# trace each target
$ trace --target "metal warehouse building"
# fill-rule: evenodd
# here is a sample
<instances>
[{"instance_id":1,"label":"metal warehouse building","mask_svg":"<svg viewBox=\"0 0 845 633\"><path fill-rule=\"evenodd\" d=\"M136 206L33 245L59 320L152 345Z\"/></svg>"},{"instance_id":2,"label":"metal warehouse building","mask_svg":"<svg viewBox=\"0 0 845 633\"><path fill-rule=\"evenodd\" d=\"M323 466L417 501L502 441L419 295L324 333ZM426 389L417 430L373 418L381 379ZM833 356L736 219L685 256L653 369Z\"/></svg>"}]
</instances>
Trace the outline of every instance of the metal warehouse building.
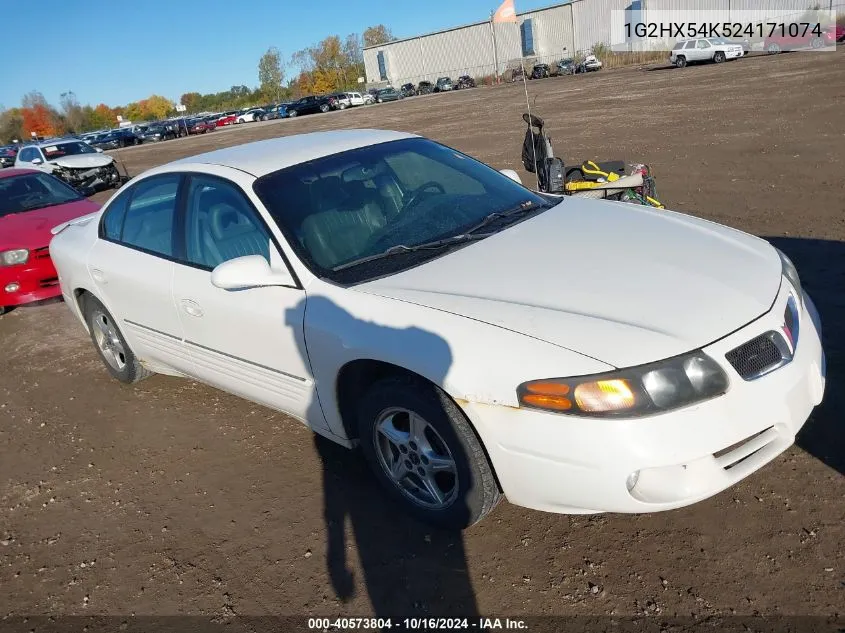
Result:
<instances>
[{"instance_id":1,"label":"metal warehouse building","mask_svg":"<svg viewBox=\"0 0 845 633\"><path fill-rule=\"evenodd\" d=\"M369 85L393 85L397 87L408 82L417 83L422 80L434 81L441 76L457 77L461 75L485 77L497 74L508 76L506 71L519 65L521 59L527 66L539 62L552 63L564 58L586 53L597 43L610 44L611 11L622 10L645 19L648 11L656 10L755 11L763 18L771 11L802 11L808 7L809 0L575 0L566 3L517 14L517 23L491 24L489 20L364 48L366 80Z\"/></svg>"}]
</instances>

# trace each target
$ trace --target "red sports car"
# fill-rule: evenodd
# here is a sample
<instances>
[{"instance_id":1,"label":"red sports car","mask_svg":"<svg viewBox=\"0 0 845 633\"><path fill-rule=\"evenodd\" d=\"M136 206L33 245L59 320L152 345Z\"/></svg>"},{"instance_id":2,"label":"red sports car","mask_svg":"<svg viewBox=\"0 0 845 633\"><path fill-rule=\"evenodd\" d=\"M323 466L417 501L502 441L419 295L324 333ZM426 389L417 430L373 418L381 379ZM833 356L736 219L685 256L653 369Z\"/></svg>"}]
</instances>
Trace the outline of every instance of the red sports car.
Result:
<instances>
[{"instance_id":1,"label":"red sports car","mask_svg":"<svg viewBox=\"0 0 845 633\"><path fill-rule=\"evenodd\" d=\"M61 292L56 271L50 258L48 247L52 237L51 229L59 224L98 211L99 205L88 200L74 189L54 176L37 170L12 168L0 171L0 314L6 312L10 307L59 296Z\"/></svg>"}]
</instances>

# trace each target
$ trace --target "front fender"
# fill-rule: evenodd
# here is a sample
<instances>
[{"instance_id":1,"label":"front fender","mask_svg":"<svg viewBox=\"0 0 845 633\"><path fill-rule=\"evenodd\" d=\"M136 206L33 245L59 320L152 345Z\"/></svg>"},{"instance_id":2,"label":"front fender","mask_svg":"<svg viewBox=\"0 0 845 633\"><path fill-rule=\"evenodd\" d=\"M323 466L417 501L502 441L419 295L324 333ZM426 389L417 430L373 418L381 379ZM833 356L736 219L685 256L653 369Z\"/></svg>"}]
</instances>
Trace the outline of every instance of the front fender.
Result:
<instances>
[{"instance_id":1,"label":"front fender","mask_svg":"<svg viewBox=\"0 0 845 633\"><path fill-rule=\"evenodd\" d=\"M518 406L516 391L518 385L528 380L548 377L581 375L609 371L612 367L599 361L519 333L435 309L326 284L318 290L312 287L309 292L305 311L304 332L307 350L319 397L327 422L334 433L346 437L338 406L337 382L341 369L349 362L366 359L390 363L421 376L441 388L461 406L471 402L512 407Z\"/></svg>"}]
</instances>

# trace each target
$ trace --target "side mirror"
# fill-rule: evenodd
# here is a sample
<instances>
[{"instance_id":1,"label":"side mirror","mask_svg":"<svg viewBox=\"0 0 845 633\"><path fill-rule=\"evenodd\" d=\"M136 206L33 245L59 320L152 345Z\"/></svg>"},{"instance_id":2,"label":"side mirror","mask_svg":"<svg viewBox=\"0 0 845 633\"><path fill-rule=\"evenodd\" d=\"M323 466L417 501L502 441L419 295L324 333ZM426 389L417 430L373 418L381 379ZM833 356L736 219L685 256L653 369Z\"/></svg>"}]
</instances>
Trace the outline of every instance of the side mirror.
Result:
<instances>
[{"instance_id":1,"label":"side mirror","mask_svg":"<svg viewBox=\"0 0 845 633\"><path fill-rule=\"evenodd\" d=\"M509 169L503 169L499 172L516 182L522 184L521 178L515 170Z\"/></svg>"},{"instance_id":2,"label":"side mirror","mask_svg":"<svg viewBox=\"0 0 845 633\"><path fill-rule=\"evenodd\" d=\"M103 149L101 148L95 148L95 151L99 153L103 153Z\"/></svg>"},{"instance_id":3,"label":"side mirror","mask_svg":"<svg viewBox=\"0 0 845 633\"><path fill-rule=\"evenodd\" d=\"M227 290L236 290L253 288L265 286L295 286L294 279L286 268L282 271L274 271L266 259L259 255L250 255L233 259L222 263L212 270L211 277L211 282L215 287Z\"/></svg>"},{"instance_id":4,"label":"side mirror","mask_svg":"<svg viewBox=\"0 0 845 633\"><path fill-rule=\"evenodd\" d=\"M34 158L31 162L32 164L37 165L43 164L43 159L39 158Z\"/></svg>"}]
</instances>

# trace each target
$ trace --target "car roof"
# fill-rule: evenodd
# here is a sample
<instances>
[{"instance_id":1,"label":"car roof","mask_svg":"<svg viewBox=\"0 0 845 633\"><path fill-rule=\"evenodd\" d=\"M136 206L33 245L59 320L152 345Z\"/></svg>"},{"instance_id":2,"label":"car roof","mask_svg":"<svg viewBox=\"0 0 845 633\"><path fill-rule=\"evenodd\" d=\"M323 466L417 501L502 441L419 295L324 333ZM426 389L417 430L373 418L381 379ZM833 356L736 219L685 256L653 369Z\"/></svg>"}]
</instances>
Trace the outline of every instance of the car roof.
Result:
<instances>
[{"instance_id":1,"label":"car roof","mask_svg":"<svg viewBox=\"0 0 845 633\"><path fill-rule=\"evenodd\" d=\"M75 142L82 142L79 138L74 137L70 138L56 138L56 139L34 142L27 143L24 147L34 147L39 148L50 147L55 146L61 144Z\"/></svg>"},{"instance_id":2,"label":"car roof","mask_svg":"<svg viewBox=\"0 0 845 633\"><path fill-rule=\"evenodd\" d=\"M0 170L0 179L30 173L35 174L39 173L43 173L38 170L25 168L16 168L11 168Z\"/></svg>"},{"instance_id":3,"label":"car roof","mask_svg":"<svg viewBox=\"0 0 845 633\"><path fill-rule=\"evenodd\" d=\"M169 163L154 171L175 171L190 164L214 164L237 169L258 177L294 165L354 149L401 139L418 138L417 135L387 130L367 129L349 129L308 133L258 141L216 150Z\"/></svg>"}]
</instances>

